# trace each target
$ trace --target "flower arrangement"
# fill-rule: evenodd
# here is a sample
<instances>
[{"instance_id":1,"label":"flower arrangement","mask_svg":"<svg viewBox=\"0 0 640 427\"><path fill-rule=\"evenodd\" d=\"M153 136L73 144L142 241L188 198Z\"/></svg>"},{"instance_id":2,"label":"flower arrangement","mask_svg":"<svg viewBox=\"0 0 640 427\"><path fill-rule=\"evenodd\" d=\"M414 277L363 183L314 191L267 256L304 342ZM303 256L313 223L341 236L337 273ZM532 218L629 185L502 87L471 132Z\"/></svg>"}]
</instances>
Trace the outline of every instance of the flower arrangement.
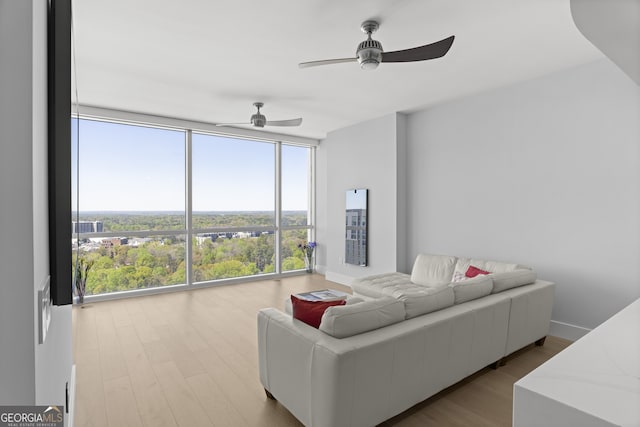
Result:
<instances>
[{"instance_id":1,"label":"flower arrangement","mask_svg":"<svg viewBox=\"0 0 640 427\"><path fill-rule=\"evenodd\" d=\"M310 242L303 244L299 244L298 247L299 248L304 252L305 256L311 258L312 255L317 244L316 242Z\"/></svg>"},{"instance_id":2,"label":"flower arrangement","mask_svg":"<svg viewBox=\"0 0 640 427\"><path fill-rule=\"evenodd\" d=\"M312 259L314 251L317 245L317 242L309 242L302 244L298 244L298 248L302 250L304 254L305 260L306 271L310 273L313 272L313 264Z\"/></svg>"}]
</instances>

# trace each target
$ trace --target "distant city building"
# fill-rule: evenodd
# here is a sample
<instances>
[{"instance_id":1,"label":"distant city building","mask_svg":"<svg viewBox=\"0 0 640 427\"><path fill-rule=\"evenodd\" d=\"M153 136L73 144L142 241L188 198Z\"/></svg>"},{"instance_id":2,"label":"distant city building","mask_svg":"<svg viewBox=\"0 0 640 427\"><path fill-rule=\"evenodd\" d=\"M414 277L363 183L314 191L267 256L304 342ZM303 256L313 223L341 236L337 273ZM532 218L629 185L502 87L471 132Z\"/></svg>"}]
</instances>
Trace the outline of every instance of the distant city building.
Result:
<instances>
[{"instance_id":1,"label":"distant city building","mask_svg":"<svg viewBox=\"0 0 640 427\"><path fill-rule=\"evenodd\" d=\"M101 246L106 249L112 248L115 246L127 245L128 244L128 240L127 238L117 237L112 237L114 238L109 238L101 240Z\"/></svg>"},{"instance_id":2,"label":"distant city building","mask_svg":"<svg viewBox=\"0 0 640 427\"><path fill-rule=\"evenodd\" d=\"M91 233L96 233L103 232L103 221L72 221L72 234Z\"/></svg>"},{"instance_id":3,"label":"distant city building","mask_svg":"<svg viewBox=\"0 0 640 427\"><path fill-rule=\"evenodd\" d=\"M210 241L215 242L219 239L233 239L244 238L259 237L262 235L274 234L274 231L268 230L270 231L262 231L240 232L220 232L202 233L195 236L196 241L199 247L206 241Z\"/></svg>"},{"instance_id":4,"label":"distant city building","mask_svg":"<svg viewBox=\"0 0 640 427\"><path fill-rule=\"evenodd\" d=\"M210 241L215 242L218 238L218 233L202 233L204 234L199 234L195 236L198 246L200 246L206 241Z\"/></svg>"}]
</instances>

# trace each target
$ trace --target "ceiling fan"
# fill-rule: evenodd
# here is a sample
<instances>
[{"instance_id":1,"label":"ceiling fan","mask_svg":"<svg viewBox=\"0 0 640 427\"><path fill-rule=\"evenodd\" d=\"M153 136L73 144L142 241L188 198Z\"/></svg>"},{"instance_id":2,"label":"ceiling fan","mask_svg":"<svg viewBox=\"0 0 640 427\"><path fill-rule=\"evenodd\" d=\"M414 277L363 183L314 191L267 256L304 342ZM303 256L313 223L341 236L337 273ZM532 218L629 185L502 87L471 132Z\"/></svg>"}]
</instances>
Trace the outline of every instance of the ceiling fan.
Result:
<instances>
[{"instance_id":1,"label":"ceiling fan","mask_svg":"<svg viewBox=\"0 0 640 427\"><path fill-rule=\"evenodd\" d=\"M260 109L264 106L264 102L254 102L253 104L257 109L257 113L252 115L249 122L235 123L228 123L216 124L216 126L248 125L252 125L255 127L263 128L265 126L299 126L302 122L302 118L291 119L287 120L272 121L268 121L265 116L261 114Z\"/></svg>"},{"instance_id":2,"label":"ceiling fan","mask_svg":"<svg viewBox=\"0 0 640 427\"><path fill-rule=\"evenodd\" d=\"M450 48L454 40L455 36L451 36L437 42L409 49L389 52L384 52L380 42L372 39L372 35L379 27L379 22L372 20L367 20L361 24L361 30L367 34L367 39L359 44L356 53L356 57L303 62L299 64L299 68L306 68L316 66L333 64L347 62L358 62L362 69L372 70L378 67L381 62L409 62L429 60L444 56Z\"/></svg>"}]
</instances>

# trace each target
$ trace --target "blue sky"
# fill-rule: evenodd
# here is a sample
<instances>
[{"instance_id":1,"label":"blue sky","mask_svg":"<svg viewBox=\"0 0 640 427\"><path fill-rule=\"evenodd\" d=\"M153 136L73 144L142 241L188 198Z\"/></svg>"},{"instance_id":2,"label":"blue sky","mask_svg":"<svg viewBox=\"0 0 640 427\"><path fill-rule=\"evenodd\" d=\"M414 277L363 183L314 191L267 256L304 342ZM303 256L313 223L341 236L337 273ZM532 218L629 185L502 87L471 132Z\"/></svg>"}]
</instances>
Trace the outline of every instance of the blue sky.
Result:
<instances>
[{"instance_id":1,"label":"blue sky","mask_svg":"<svg viewBox=\"0 0 640 427\"><path fill-rule=\"evenodd\" d=\"M78 129L75 119L71 134L74 141L79 133L79 176L76 180L75 162L78 154L75 142L73 149L73 189L75 210L76 182L80 184L79 211L184 211L185 177L185 132L87 120L80 120ZM274 192L275 144L208 135L194 134L192 139L193 211L221 211L274 210ZM282 145L283 180L283 210L307 210L307 191L308 149Z\"/></svg>"}]
</instances>

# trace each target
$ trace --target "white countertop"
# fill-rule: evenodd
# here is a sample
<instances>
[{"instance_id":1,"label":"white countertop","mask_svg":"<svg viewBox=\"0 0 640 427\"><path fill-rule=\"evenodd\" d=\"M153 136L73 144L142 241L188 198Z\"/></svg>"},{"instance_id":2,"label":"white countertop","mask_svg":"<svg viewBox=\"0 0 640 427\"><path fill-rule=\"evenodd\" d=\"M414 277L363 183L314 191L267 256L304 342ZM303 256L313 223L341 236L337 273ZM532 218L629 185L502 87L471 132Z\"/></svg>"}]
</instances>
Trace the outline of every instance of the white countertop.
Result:
<instances>
[{"instance_id":1,"label":"white countertop","mask_svg":"<svg viewBox=\"0 0 640 427\"><path fill-rule=\"evenodd\" d=\"M640 298L627 307L514 384L514 425L527 425L528 423L517 422L519 405L528 404L522 400L551 399L559 412L580 412L579 418L592 417L613 425L630 426L640 426ZM518 396L519 387L523 391L538 394L534 399L523 393ZM569 422L571 418L565 418L559 415L558 421ZM518 397L520 402L516 404Z\"/></svg>"}]
</instances>

